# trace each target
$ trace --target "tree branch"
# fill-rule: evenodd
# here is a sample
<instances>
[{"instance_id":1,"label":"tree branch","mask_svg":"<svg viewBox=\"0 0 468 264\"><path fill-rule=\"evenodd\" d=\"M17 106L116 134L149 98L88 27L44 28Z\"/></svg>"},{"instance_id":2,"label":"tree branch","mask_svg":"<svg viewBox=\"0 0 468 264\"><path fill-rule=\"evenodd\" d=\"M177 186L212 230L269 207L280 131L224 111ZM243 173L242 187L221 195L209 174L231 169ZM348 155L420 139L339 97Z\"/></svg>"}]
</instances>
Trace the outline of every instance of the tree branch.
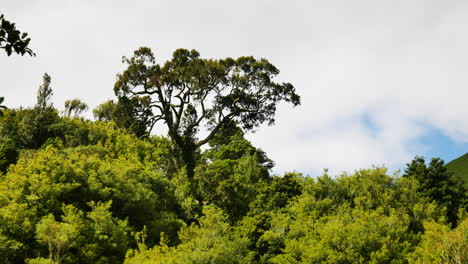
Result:
<instances>
[{"instance_id":1,"label":"tree branch","mask_svg":"<svg viewBox=\"0 0 468 264\"><path fill-rule=\"evenodd\" d=\"M217 124L206 138L197 142L195 146L199 147L207 143L216 135L219 130L226 122L231 120L231 119L235 114L235 112L232 112L224 117L221 122L220 122Z\"/></svg>"}]
</instances>

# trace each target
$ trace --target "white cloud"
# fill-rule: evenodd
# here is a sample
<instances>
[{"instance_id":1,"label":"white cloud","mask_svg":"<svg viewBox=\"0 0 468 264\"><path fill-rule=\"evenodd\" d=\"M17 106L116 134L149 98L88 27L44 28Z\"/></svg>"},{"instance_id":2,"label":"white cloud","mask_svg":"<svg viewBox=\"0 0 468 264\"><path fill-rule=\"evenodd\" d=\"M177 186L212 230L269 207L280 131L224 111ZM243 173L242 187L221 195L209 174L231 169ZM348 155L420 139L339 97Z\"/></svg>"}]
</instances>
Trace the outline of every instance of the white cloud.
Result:
<instances>
[{"instance_id":1,"label":"white cloud","mask_svg":"<svg viewBox=\"0 0 468 264\"><path fill-rule=\"evenodd\" d=\"M459 142L468 142L468 109L466 105L468 81L468 37L465 33L468 22L468 4L463 1L434 0L392 1L359 0L354 1L222 1L100 1L36 1L27 7L12 1L4 5L5 16L18 23L17 27L31 33L33 49L39 54L36 58L7 57L1 54L2 92L10 106L32 105L43 71L52 74L56 105L71 97L79 97L94 106L113 96L112 91L115 74L121 70L120 58L140 46L147 45L163 59L167 59L176 47L197 48L203 56L216 57L251 55L267 58L281 70L280 79L292 82L302 97L302 106L293 109L285 104L279 108L276 125L272 127L263 126L250 138L276 161L278 172L292 170L314 173L320 172L323 167L336 172L384 164L397 169L419 151L426 151L427 146L419 145L418 150L410 149L426 131L428 127L435 127ZM362 120L363 115L369 118L376 129L370 129Z\"/></svg>"}]
</instances>

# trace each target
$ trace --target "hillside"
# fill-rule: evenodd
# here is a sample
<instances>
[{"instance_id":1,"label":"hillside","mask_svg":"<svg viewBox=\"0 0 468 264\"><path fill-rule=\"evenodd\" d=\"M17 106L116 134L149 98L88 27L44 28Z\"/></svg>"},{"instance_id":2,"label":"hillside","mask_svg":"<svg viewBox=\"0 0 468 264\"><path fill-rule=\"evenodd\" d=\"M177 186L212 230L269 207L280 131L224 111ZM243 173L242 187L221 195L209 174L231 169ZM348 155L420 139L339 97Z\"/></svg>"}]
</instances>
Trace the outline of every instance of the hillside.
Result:
<instances>
[{"instance_id":1,"label":"hillside","mask_svg":"<svg viewBox=\"0 0 468 264\"><path fill-rule=\"evenodd\" d=\"M454 176L459 178L463 180L464 181L466 186L468 186L468 152L460 157L454 160L453 160L447 164L447 168L454 173Z\"/></svg>"}]
</instances>

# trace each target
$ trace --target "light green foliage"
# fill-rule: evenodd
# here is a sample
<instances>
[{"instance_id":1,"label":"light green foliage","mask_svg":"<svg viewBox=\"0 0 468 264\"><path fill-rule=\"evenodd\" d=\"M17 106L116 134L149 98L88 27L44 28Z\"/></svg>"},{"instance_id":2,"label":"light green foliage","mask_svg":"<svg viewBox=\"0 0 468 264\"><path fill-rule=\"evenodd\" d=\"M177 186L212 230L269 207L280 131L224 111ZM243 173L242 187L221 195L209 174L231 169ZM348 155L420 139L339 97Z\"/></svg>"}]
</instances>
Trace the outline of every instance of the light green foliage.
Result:
<instances>
[{"instance_id":1,"label":"light green foliage","mask_svg":"<svg viewBox=\"0 0 468 264\"><path fill-rule=\"evenodd\" d=\"M48 246L49 254L49 259L54 263L61 263L67 252L68 248L72 246L76 239L79 234L79 230L75 224L76 223L61 222L57 222L52 214L49 214L41 219L36 226L36 236L39 242L46 244ZM65 218L67 218L65 214Z\"/></svg>"},{"instance_id":2,"label":"light green foliage","mask_svg":"<svg viewBox=\"0 0 468 264\"><path fill-rule=\"evenodd\" d=\"M123 254L128 247L129 240L128 236L129 228L126 220L121 220L112 216L110 211L111 201L105 203L97 202L90 202L91 211L85 213L71 205L62 206L63 213L61 222L56 221L53 215L46 215L36 226L36 236L39 242L47 245L49 254L48 260L54 263L73 263L77 260L87 263L114 263L119 261L123 258ZM34 259L29 259L26 261L43 261L43 257Z\"/></svg>"},{"instance_id":3,"label":"light green foliage","mask_svg":"<svg viewBox=\"0 0 468 264\"><path fill-rule=\"evenodd\" d=\"M256 199L250 205L248 214L234 225L229 223L228 218L220 218L222 211L205 205L203 217L198 218L199 225L194 224L182 228L179 233L180 245L170 246L164 243L150 249L141 245L138 250L129 252L127 263L234 263L238 262L257 263L405 263L421 239L422 225L424 221L444 222L443 211L437 210L437 205L418 193L418 182L413 179L388 176L385 169L380 168L359 171L352 175L345 174L334 179L325 174L315 180L295 174L287 174L283 177L272 177L257 185ZM242 245L242 250L229 260L222 257L235 248L231 241L235 239L237 245Z\"/></svg>"},{"instance_id":4,"label":"light green foliage","mask_svg":"<svg viewBox=\"0 0 468 264\"><path fill-rule=\"evenodd\" d=\"M125 263L130 264L281 263L411 263L468 263L468 243L467 192L440 159L434 159L428 164L418 156L408 166L403 177L388 174L385 168L373 168L332 177L327 174L316 178L290 173L280 176L270 174L273 163L262 150L255 148L244 136L244 132L251 131L263 123L274 124L277 105L282 102L300 105L300 98L291 84L273 81L280 71L266 60L248 57L217 59L205 59L195 50L178 49L165 64L158 64L150 48L140 48L129 58L122 58L127 67L118 77L113 89L118 99L105 102L93 111L97 122L75 117L87 109L87 105L77 99L66 101L64 114L60 117L52 102L51 77L46 73L38 90L36 105L31 108L6 109L0 96L0 264L104 264ZM7 52L32 53L27 47L29 40L19 34L13 24L0 17L0 44ZM168 131L167 138L150 135L156 122L163 122Z\"/></svg>"},{"instance_id":5,"label":"light green foliage","mask_svg":"<svg viewBox=\"0 0 468 264\"><path fill-rule=\"evenodd\" d=\"M76 258L85 260L89 263L113 263L123 257L130 244L129 235L130 230L141 230L144 225L148 226L148 241L150 245L158 242L160 232L165 232L172 241L177 241L176 233L181 224L178 214L179 208L168 180L164 175L166 168L163 160L166 155L164 139L152 138L152 142L140 141L133 136L121 132L103 123L88 123L75 120L68 124L89 131L86 141L91 144L93 140L98 139L93 145L64 148L61 140L38 151L24 151L16 164L12 166L6 175L1 176L0 195L0 238L5 241L0 247L0 252L5 251L5 262L36 256L42 252L44 257L44 250L32 243L35 239L36 226L46 215L53 214L59 222L64 222L62 204L70 205L83 213L84 225L80 230L81 253L72 255ZM74 134L67 138L64 143L72 141ZM68 263L66 258L63 263Z\"/></svg>"},{"instance_id":6,"label":"light green foliage","mask_svg":"<svg viewBox=\"0 0 468 264\"><path fill-rule=\"evenodd\" d=\"M84 259L88 262L99 263L114 263L122 261L123 254L128 248L130 242L129 239L128 234L131 228L128 225L127 219L123 220L113 216L111 209L112 200L102 203L93 201L87 204L93 209L86 215L87 218L82 232L87 235L79 248Z\"/></svg>"},{"instance_id":7,"label":"light green foliage","mask_svg":"<svg viewBox=\"0 0 468 264\"><path fill-rule=\"evenodd\" d=\"M28 264L53 264L55 263L51 260L46 258L42 258L38 257L38 258L31 259L27 259L25 263Z\"/></svg>"},{"instance_id":8,"label":"light green foliage","mask_svg":"<svg viewBox=\"0 0 468 264\"><path fill-rule=\"evenodd\" d=\"M271 232L265 234L279 240L285 235L285 252L273 258L270 262L277 263L399 263L404 263L404 255L410 248L411 233L406 233L409 225L409 217L393 211L388 216L380 211L365 211L343 207L336 214L318 219L311 223L312 219L301 219L289 220L290 226L284 220L279 222L276 218Z\"/></svg>"},{"instance_id":9,"label":"light green foliage","mask_svg":"<svg viewBox=\"0 0 468 264\"><path fill-rule=\"evenodd\" d=\"M421 242L409 259L409 264L443 264L461 264L468 263L468 218L465 218L454 230L450 230L449 226L430 221L424 223L425 232Z\"/></svg>"},{"instance_id":10,"label":"light green foliage","mask_svg":"<svg viewBox=\"0 0 468 264\"><path fill-rule=\"evenodd\" d=\"M405 263L407 253L411 251L419 238L418 231L412 228L425 219L438 219L439 215L434 205L416 195L412 201L405 199L416 194L412 191L418 187L415 181L410 183L404 179L397 179L386 175L385 169L375 169L359 171L352 175L343 175L334 180L326 174L315 181L309 180L305 182L304 193L284 210L278 211L272 215L269 225L257 239L257 248L263 248L259 261L269 261L275 263Z\"/></svg>"},{"instance_id":11,"label":"light green foliage","mask_svg":"<svg viewBox=\"0 0 468 264\"><path fill-rule=\"evenodd\" d=\"M201 204L197 200L195 194L196 190L193 190L193 184L187 176L186 170L183 168L173 175L172 179L170 181L171 185L173 186L175 195L182 209L186 219L195 220L200 216L201 210Z\"/></svg>"},{"instance_id":12,"label":"light green foliage","mask_svg":"<svg viewBox=\"0 0 468 264\"><path fill-rule=\"evenodd\" d=\"M199 220L199 225L193 224L182 228L179 233L181 244L174 248L169 247L164 243L151 249L136 253L133 257L131 254L125 262L127 264L185 263L192 263L196 264L209 263L250 263L248 258L246 258L247 252L247 243L246 239L233 232L232 228L226 221L226 217L221 210L211 206L205 206L203 209L203 215Z\"/></svg>"},{"instance_id":13,"label":"light green foliage","mask_svg":"<svg viewBox=\"0 0 468 264\"><path fill-rule=\"evenodd\" d=\"M449 175L440 161L436 160L428 165L420 161L413 162L405 177L389 176L385 168L374 168L332 178L327 173L317 178L306 177L296 173L288 173L283 176L269 176L269 169L274 165L264 152L252 146L234 122L224 125L210 141L207 150L192 153L197 165L191 178L180 152L168 138L144 136L143 140L121 128L112 120L94 121L58 116L46 98L44 108L37 106L32 109L6 109L0 120L0 193L0 263L64 264L79 263L245 263L409 263L466 263L466 219L453 230L447 225L449 212L460 212L460 220L467 209L460 204L449 202L455 198ZM38 136L30 126L44 113L42 135Z\"/></svg>"}]
</instances>

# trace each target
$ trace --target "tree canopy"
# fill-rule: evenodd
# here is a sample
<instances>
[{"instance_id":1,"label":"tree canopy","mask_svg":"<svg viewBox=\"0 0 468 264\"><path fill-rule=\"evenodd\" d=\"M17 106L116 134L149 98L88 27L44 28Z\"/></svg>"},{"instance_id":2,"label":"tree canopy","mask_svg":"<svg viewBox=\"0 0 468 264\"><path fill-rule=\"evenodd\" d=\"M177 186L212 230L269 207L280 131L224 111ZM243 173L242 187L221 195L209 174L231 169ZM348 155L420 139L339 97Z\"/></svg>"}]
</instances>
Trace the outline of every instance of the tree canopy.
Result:
<instances>
[{"instance_id":1,"label":"tree canopy","mask_svg":"<svg viewBox=\"0 0 468 264\"><path fill-rule=\"evenodd\" d=\"M408 163L404 175L390 174L385 167L376 167L330 176L327 171L316 177L291 172L281 175L273 174L274 163L267 154L247 139L244 135L262 123L273 124L277 106L281 101L299 105L300 99L291 84L272 81L279 71L266 60L243 57L236 59L202 59L196 51L179 50L163 65L157 65L150 49L142 48L135 52L135 56L124 60L128 67L118 78L115 88L118 98L103 103L94 110L96 121L76 116L88 106L77 98L66 101L64 114L60 115L52 102L52 78L45 73L37 94L37 100L34 106L4 109L0 119L0 263L50 264L95 263L99 264L214 263L328 263L332 264L365 263L468 263L468 210L466 190L451 174L441 159L435 158L428 163L421 156ZM164 122L170 133L165 136L156 136L149 133L156 122Z\"/></svg>"},{"instance_id":2,"label":"tree canopy","mask_svg":"<svg viewBox=\"0 0 468 264\"><path fill-rule=\"evenodd\" d=\"M453 176L453 173L450 172L445 165L443 160L434 157L427 165L424 157L415 157L412 162L407 164L404 176L414 178L420 183L420 187L419 191L431 199L438 201L439 204L446 207L448 220L454 225L457 225L458 212L458 208L468 208L468 198L466 194L467 191L462 180Z\"/></svg>"},{"instance_id":3,"label":"tree canopy","mask_svg":"<svg viewBox=\"0 0 468 264\"><path fill-rule=\"evenodd\" d=\"M409 176L389 175L385 168L374 168L331 177L327 173L316 178L290 173L280 176L270 174L271 161L266 154L244 138L242 129L235 127L223 127L204 150L200 152L193 179L189 179L185 170L174 168L172 160L172 139L156 136L139 138L111 122L94 121L58 115L51 105L55 117L44 124L44 139L30 136L29 122L36 116L37 107L26 109L7 109L0 119L0 157L8 158L11 150L18 154L18 158L5 162L6 169L0 175L0 263L56 263L206 263L212 261L219 263L357 263L462 263L466 262L466 206L428 195L437 192L426 188L427 171L431 171L431 186L443 186L433 179L446 179L438 174L444 172L438 160L429 166L417 159L414 166L407 170ZM456 226L451 225L447 214L456 211ZM200 200L195 199L194 193L199 195Z\"/></svg>"},{"instance_id":4,"label":"tree canopy","mask_svg":"<svg viewBox=\"0 0 468 264\"><path fill-rule=\"evenodd\" d=\"M291 103L295 106L300 104L300 98L292 84L275 82L274 77L279 74L279 70L272 64L265 59L256 59L252 57L248 57L217 59L209 59L201 58L199 53L194 50L178 49L173 53L173 57L162 65L157 64L151 49L143 47L135 51L133 57L129 58L124 57L123 62L127 65L127 69L119 75L113 91L120 98L137 98L146 104L140 111L138 117L148 116L143 112L151 108L152 116L147 121L148 134L158 121L162 121L168 128L168 134L180 151L187 167L189 176L193 177L193 170L195 166L194 155L195 150L207 143L215 136L222 127L233 122L248 132L266 121L270 125L274 123L277 104L283 101ZM208 136L199 139L199 132L202 128L208 130Z\"/></svg>"}]
</instances>

